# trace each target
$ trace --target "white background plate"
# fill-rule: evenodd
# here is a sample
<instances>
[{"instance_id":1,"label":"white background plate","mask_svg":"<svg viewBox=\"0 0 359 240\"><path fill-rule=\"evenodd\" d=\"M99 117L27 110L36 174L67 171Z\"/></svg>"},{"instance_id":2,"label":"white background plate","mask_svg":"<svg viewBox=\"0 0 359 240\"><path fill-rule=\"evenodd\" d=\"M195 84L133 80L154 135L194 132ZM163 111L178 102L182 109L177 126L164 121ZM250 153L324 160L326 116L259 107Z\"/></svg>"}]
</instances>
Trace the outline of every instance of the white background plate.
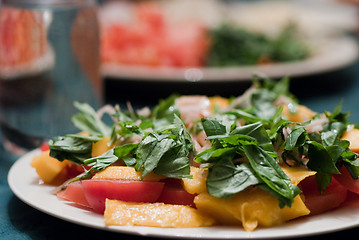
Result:
<instances>
[{"instance_id":1,"label":"white background plate","mask_svg":"<svg viewBox=\"0 0 359 240\"><path fill-rule=\"evenodd\" d=\"M359 200L349 202L337 210L313 217L307 217L295 220L278 227L257 229L255 232L245 232L239 227L218 227L169 229L146 227L128 227L106 226L102 215L95 214L89 211L72 206L67 202L58 200L56 196L52 193L55 187L39 184L39 179L35 171L30 165L33 156L41 152L38 150L34 150L20 158L11 168L8 175L8 182L14 194L27 204L45 213L70 222L94 228L122 233L144 236L151 236L172 238L211 239L253 239L295 237L319 234L331 232L359 226Z\"/></svg>"},{"instance_id":2,"label":"white background plate","mask_svg":"<svg viewBox=\"0 0 359 240\"><path fill-rule=\"evenodd\" d=\"M357 42L352 38L348 36L338 36L315 43L312 47L313 51L312 56L306 60L288 63L277 63L265 65L252 66L230 67L178 68L162 67L130 66L107 63L103 65L101 70L104 77L108 77L112 79L119 79L147 81L162 81L181 82L186 81L195 82L199 81L203 82L226 81L251 81L253 74L257 74L264 75L271 78L277 78L285 76L289 76L294 77L299 76L303 76L337 70L346 66L352 63L358 58L359 52Z\"/></svg>"}]
</instances>

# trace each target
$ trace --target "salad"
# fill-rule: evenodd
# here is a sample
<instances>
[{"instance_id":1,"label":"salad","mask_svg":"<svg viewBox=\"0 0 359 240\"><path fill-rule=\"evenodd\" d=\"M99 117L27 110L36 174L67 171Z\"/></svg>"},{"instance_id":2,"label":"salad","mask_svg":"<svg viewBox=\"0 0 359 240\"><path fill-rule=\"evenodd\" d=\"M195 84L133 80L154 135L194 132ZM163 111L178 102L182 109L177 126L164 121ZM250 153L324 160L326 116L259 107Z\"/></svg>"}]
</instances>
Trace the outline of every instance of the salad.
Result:
<instances>
[{"instance_id":1,"label":"salad","mask_svg":"<svg viewBox=\"0 0 359 240\"><path fill-rule=\"evenodd\" d=\"M223 8L231 8L231 5L221 4L210 1L205 1L193 6L193 2L181 3L183 1L142 1L131 3L124 1L106 3L100 8L101 44L101 56L103 64L129 65L136 66L163 67L215 67L248 66L252 65L299 61L309 58L312 53L308 42L298 28L294 21L290 21L273 36L244 27L224 17L229 14L224 13L221 20L214 20L215 23L206 19L210 16L216 18L212 12L207 8L214 4L213 8L227 12ZM197 17L190 16L193 11L197 12ZM207 18L200 15L205 15L209 11ZM191 6L197 10L188 9ZM184 4L187 8L182 9Z\"/></svg>"},{"instance_id":2,"label":"salad","mask_svg":"<svg viewBox=\"0 0 359 240\"><path fill-rule=\"evenodd\" d=\"M162 100L154 107L135 110L129 105L125 111L118 106L105 106L97 111L87 104L75 102L75 106L80 112L71 118L79 133L54 137L42 146L42 154L34 157L31 164L45 184L55 184L59 201L68 201L76 206L104 215L105 225L120 225L181 228L220 225L234 225L253 232L256 228L277 226L293 219L322 213L338 207L348 199L349 193L359 194L358 129L348 121L349 113L342 113L340 104L331 112L317 113L298 103L297 99L289 92L289 77L277 82L267 79L253 81L253 86L242 95L234 98L174 95Z\"/></svg>"}]
</instances>

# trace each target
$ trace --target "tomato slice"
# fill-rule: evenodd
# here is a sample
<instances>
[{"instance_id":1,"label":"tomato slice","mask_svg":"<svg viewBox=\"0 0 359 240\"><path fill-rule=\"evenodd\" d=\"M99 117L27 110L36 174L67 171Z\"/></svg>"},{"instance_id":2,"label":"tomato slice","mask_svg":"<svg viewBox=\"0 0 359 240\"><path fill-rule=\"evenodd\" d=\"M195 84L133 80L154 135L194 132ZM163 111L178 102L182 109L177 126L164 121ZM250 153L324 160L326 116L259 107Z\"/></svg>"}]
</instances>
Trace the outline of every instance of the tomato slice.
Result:
<instances>
[{"instance_id":1,"label":"tomato slice","mask_svg":"<svg viewBox=\"0 0 359 240\"><path fill-rule=\"evenodd\" d=\"M40 147L39 147L41 151L44 151L42 152L49 150L49 147L48 142L43 142L45 143L42 143Z\"/></svg>"},{"instance_id":2,"label":"tomato slice","mask_svg":"<svg viewBox=\"0 0 359 240\"><path fill-rule=\"evenodd\" d=\"M84 190L82 183L79 181L71 183L70 183L65 190L63 190L57 193L57 197L64 200L72 202L76 204L90 208L90 206L88 202L85 197Z\"/></svg>"},{"instance_id":3,"label":"tomato slice","mask_svg":"<svg viewBox=\"0 0 359 240\"><path fill-rule=\"evenodd\" d=\"M333 177L331 183L328 188L320 193L318 190L317 184L314 176L310 176L301 182L301 189L303 192L305 199L304 203L311 212L310 215L314 215L328 211L333 209L339 206L346 200L348 190L344 187Z\"/></svg>"},{"instance_id":4,"label":"tomato slice","mask_svg":"<svg viewBox=\"0 0 359 240\"><path fill-rule=\"evenodd\" d=\"M196 207L193 201L195 196L197 196L195 194L191 194L184 190L183 186L182 185L182 180L178 179L168 179L164 180L165 184L162 192L157 201L162 202L167 204L184 205L188 205L192 207Z\"/></svg>"},{"instance_id":5,"label":"tomato slice","mask_svg":"<svg viewBox=\"0 0 359 240\"><path fill-rule=\"evenodd\" d=\"M134 202L147 202L151 203L156 202L160 195L162 191L164 186L164 182L137 181L121 180L84 180L80 182L82 182L84 189L85 196L89 204L95 212L99 213L103 213L105 209L105 202L106 198L114 200L118 200Z\"/></svg>"},{"instance_id":6,"label":"tomato slice","mask_svg":"<svg viewBox=\"0 0 359 240\"><path fill-rule=\"evenodd\" d=\"M359 194L359 179L357 180L353 179L350 174L346 168L346 167L343 166L338 170L342 173L334 175L335 179L348 190L355 193Z\"/></svg>"}]
</instances>

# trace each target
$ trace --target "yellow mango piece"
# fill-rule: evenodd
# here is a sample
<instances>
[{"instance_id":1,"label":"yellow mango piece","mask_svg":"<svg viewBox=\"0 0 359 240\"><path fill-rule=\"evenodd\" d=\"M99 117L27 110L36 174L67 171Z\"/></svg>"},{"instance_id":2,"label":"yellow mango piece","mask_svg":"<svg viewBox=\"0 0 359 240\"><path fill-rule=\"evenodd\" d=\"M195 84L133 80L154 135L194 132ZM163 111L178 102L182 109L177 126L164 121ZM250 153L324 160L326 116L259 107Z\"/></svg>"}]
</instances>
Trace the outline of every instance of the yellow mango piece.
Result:
<instances>
[{"instance_id":1,"label":"yellow mango piece","mask_svg":"<svg viewBox=\"0 0 359 240\"><path fill-rule=\"evenodd\" d=\"M30 165L34 168L39 176L44 182L45 183L50 184L54 184L58 183L57 179L56 178L61 175L60 174L66 167L67 166L67 162L65 161L61 162L56 159L49 156L49 150L43 152L39 155L34 157Z\"/></svg>"},{"instance_id":2,"label":"yellow mango piece","mask_svg":"<svg viewBox=\"0 0 359 240\"><path fill-rule=\"evenodd\" d=\"M312 171L306 168L304 168L283 166L281 167L285 174L291 179L291 183L295 185L297 185L303 180L307 177L311 176L316 174L316 171Z\"/></svg>"},{"instance_id":3,"label":"yellow mango piece","mask_svg":"<svg viewBox=\"0 0 359 240\"><path fill-rule=\"evenodd\" d=\"M200 168L191 166L190 169L190 174L192 175L192 179L186 178L182 179L183 183L183 186L186 191L191 194L196 194L204 192L207 192L206 183L206 181L208 173L208 169Z\"/></svg>"},{"instance_id":4,"label":"yellow mango piece","mask_svg":"<svg viewBox=\"0 0 359 240\"><path fill-rule=\"evenodd\" d=\"M349 148L351 151L359 153L359 129L353 129L349 131L347 131L345 132L342 137L342 140L346 140L350 142L350 144Z\"/></svg>"},{"instance_id":5,"label":"yellow mango piece","mask_svg":"<svg viewBox=\"0 0 359 240\"><path fill-rule=\"evenodd\" d=\"M298 105L297 107L297 111L294 113L290 112L288 107L289 106L285 105L283 107L282 115L288 118L289 121L294 122L304 122L312 119L315 114L315 112L314 112L305 106L303 105Z\"/></svg>"},{"instance_id":6,"label":"yellow mango piece","mask_svg":"<svg viewBox=\"0 0 359 240\"><path fill-rule=\"evenodd\" d=\"M198 210L213 217L215 219L221 223L228 225L242 225L245 231L254 231L258 226L269 227L282 224L286 221L311 213L305 205L300 196L295 198L291 208L288 207L280 208L278 204L278 200L267 192L257 187L251 187L227 199L214 197L206 193L201 193L195 197L194 202Z\"/></svg>"},{"instance_id":7,"label":"yellow mango piece","mask_svg":"<svg viewBox=\"0 0 359 240\"><path fill-rule=\"evenodd\" d=\"M175 205L160 203L137 203L106 199L106 207L104 215L106 225L131 226L142 226L168 228L187 228L209 226L214 225L214 219L204 215L196 209L188 206L180 205Z\"/></svg>"},{"instance_id":8,"label":"yellow mango piece","mask_svg":"<svg viewBox=\"0 0 359 240\"><path fill-rule=\"evenodd\" d=\"M222 224L233 225L242 225L246 231L252 231L259 226L267 227L281 224L288 220L309 214L309 210L308 210L299 196L296 197L291 208L287 207L280 209L278 200L267 192L255 187L249 188L227 199L214 197L208 194L206 188L206 184L207 170L193 167L191 168L192 179L183 179L184 186L185 190L193 194L195 193L200 194L195 197L194 202L199 210L210 215ZM289 167L282 167L283 170L291 180L292 184L296 185L308 176L315 175L316 172L301 168Z\"/></svg>"},{"instance_id":9,"label":"yellow mango piece","mask_svg":"<svg viewBox=\"0 0 359 240\"><path fill-rule=\"evenodd\" d=\"M229 100L226 98L221 97L217 96L213 96L215 97L209 97L210 105L210 109L215 110L217 108L221 108L219 109L227 107L229 103Z\"/></svg>"},{"instance_id":10,"label":"yellow mango piece","mask_svg":"<svg viewBox=\"0 0 359 240\"><path fill-rule=\"evenodd\" d=\"M92 144L92 157L96 157L101 155L102 154L106 152L112 148L113 147L108 145L108 144L111 138L110 136L102 138L100 141L98 141Z\"/></svg>"},{"instance_id":11,"label":"yellow mango piece","mask_svg":"<svg viewBox=\"0 0 359 240\"><path fill-rule=\"evenodd\" d=\"M123 166L110 166L95 174L92 178L93 179L116 179L129 180L133 180L140 181L141 179L142 171L136 171L135 168L131 167ZM158 181L165 178L165 177L151 172L142 180L145 181Z\"/></svg>"}]
</instances>

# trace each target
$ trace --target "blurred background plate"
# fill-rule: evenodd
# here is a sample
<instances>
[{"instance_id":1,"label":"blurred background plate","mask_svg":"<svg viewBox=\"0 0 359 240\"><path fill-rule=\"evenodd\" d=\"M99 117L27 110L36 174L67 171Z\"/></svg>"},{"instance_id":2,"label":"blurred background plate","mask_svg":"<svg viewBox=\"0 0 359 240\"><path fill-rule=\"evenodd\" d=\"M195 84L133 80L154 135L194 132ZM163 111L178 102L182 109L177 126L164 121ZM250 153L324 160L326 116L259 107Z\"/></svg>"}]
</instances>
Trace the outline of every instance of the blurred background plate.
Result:
<instances>
[{"instance_id":1,"label":"blurred background plate","mask_svg":"<svg viewBox=\"0 0 359 240\"><path fill-rule=\"evenodd\" d=\"M166 67L153 67L141 66L121 65L113 63L107 63L102 65L102 73L105 78L118 79L131 79L145 81L170 81L177 82L186 81L195 82L199 81L203 82L224 81L250 81L254 74L264 75L268 77L275 78L286 76L290 76L294 77L314 74L337 70L353 63L358 58L359 50L357 42L349 36L338 36L334 38L323 40L317 43L313 47L313 55L306 60L286 63L275 63L263 65L251 66L225 67L182 68Z\"/></svg>"}]
</instances>

